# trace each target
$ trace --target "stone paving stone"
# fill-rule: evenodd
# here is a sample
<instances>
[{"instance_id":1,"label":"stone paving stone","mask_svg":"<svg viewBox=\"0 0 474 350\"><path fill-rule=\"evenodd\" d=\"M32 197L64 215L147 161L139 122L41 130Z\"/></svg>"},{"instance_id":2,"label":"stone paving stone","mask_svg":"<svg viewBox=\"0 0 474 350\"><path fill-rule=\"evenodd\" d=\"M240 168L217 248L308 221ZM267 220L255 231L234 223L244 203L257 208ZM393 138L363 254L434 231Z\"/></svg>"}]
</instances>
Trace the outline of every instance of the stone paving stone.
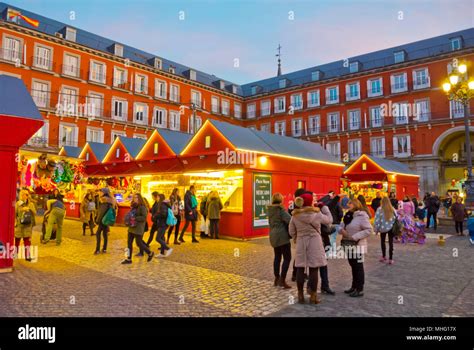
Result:
<instances>
[{"instance_id":1,"label":"stone paving stone","mask_svg":"<svg viewBox=\"0 0 474 350\"><path fill-rule=\"evenodd\" d=\"M369 238L369 249L365 263L366 278L365 297L356 299L350 298L341 291L350 286L351 271L346 259L329 259L330 286L337 292L336 296L321 295L323 302L317 306L296 304L296 285L289 291L273 287L272 259L274 255L267 238L250 241L202 239L200 244L191 244L189 236L186 243L178 246L168 259L155 259L148 264L145 258L135 258L132 265L122 266L120 262L124 256L126 229L121 227L112 228L108 252L94 257L95 237L82 236L81 222L66 220L63 245L57 247L53 244L39 246L40 260L36 263L16 262L15 273L0 275L0 287L7 292L0 315L118 316L350 316L472 316L474 307L471 298L474 286L471 270L474 262L471 247L466 237L449 237L445 247L438 247L435 239L429 239L425 245L395 245L395 265L390 266L379 263L379 238L374 236ZM77 303L71 307L68 297L76 295ZM22 289L28 291L26 299L16 292ZM32 244L38 244L39 233L35 232ZM152 247L155 252L158 248L154 241ZM399 304L399 297L403 296L403 304Z\"/></svg>"}]
</instances>

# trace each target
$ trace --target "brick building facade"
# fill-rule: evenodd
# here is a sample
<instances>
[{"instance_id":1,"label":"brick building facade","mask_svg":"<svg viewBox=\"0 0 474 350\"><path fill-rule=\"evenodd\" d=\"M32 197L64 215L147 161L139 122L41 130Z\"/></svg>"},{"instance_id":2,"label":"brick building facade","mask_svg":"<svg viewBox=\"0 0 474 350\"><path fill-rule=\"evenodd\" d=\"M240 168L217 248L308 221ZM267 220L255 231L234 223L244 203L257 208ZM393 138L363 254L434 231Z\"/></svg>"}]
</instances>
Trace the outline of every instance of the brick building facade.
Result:
<instances>
[{"instance_id":1,"label":"brick building facade","mask_svg":"<svg viewBox=\"0 0 474 350\"><path fill-rule=\"evenodd\" d=\"M420 175L420 190L444 192L464 178L465 159L463 118L465 113L461 105L449 102L441 88L454 59L467 61L472 76L474 57L474 29L469 29L354 57L243 85L239 85L217 77L27 11L0 2L0 73L20 77L27 86L46 121L45 125L23 149L52 152L65 145L82 147L87 141L111 143L117 135L142 138L149 137L156 127L192 133L209 117L288 136L307 139L321 144L330 152L349 164L363 153L395 159L406 163ZM9 9L14 9L40 22L37 28L18 18L9 17Z\"/></svg>"}]
</instances>

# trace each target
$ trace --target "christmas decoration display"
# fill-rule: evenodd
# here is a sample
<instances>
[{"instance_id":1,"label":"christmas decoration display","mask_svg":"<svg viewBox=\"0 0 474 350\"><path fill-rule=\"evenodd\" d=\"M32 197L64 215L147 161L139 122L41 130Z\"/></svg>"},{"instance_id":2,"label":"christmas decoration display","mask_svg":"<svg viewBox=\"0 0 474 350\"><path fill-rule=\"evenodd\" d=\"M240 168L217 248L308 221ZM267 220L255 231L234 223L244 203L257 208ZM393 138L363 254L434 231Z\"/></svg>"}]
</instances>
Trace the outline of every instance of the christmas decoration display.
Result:
<instances>
[{"instance_id":1,"label":"christmas decoration display","mask_svg":"<svg viewBox=\"0 0 474 350\"><path fill-rule=\"evenodd\" d=\"M74 178L74 173L69 162L65 161L61 161L56 164L56 167L54 171L53 180L56 184L63 183L68 184L72 182Z\"/></svg>"}]
</instances>

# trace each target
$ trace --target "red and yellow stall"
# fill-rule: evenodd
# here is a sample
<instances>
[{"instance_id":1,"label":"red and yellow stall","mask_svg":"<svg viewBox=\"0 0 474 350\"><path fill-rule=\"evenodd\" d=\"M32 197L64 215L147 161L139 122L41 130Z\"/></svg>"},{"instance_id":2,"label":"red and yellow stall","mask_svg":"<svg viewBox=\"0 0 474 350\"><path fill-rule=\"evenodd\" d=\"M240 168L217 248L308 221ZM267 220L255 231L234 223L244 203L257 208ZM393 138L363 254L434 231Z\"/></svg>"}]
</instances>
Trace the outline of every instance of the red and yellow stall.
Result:
<instances>
[{"instance_id":1,"label":"red and yellow stall","mask_svg":"<svg viewBox=\"0 0 474 350\"><path fill-rule=\"evenodd\" d=\"M355 195L364 195L368 204L375 197L377 192L387 193L394 192L397 199L403 199L404 196L415 197L419 198L419 176L414 172L405 164L396 161L363 154L350 166L344 172L344 176L347 180L343 181L345 191Z\"/></svg>"},{"instance_id":2,"label":"red and yellow stall","mask_svg":"<svg viewBox=\"0 0 474 350\"><path fill-rule=\"evenodd\" d=\"M141 147L116 140L107 153L103 161L86 165L86 172L91 178L107 176L124 177L132 177L142 194L150 201L152 191L163 192L167 198L174 188L178 188L182 199L186 190L192 185L196 187L198 202L211 191L218 191L224 206L220 222L220 232L225 235L243 239L268 235L268 225L266 206L270 203L272 194L279 191L285 196L285 206L292 200L294 191L301 186L318 193L325 193L340 186L340 179L344 166L334 158L318 144L241 127L213 120L207 120L195 135L160 129L156 130Z\"/></svg>"}]
</instances>

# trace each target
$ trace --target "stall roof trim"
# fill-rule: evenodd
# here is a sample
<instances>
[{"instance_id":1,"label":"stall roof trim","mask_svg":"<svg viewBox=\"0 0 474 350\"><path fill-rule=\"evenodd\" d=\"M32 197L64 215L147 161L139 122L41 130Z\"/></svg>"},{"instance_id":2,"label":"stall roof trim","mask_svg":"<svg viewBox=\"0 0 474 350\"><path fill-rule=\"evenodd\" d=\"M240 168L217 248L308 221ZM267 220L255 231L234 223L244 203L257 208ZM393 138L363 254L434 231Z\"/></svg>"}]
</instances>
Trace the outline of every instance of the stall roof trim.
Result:
<instances>
[{"instance_id":1,"label":"stall roof trim","mask_svg":"<svg viewBox=\"0 0 474 350\"><path fill-rule=\"evenodd\" d=\"M407 165L397 161L376 157L365 154L363 154L360 158L353 163L354 164L360 161L364 157L368 159L377 165L381 168L387 173L395 173L403 175L420 176L416 172L412 171ZM345 173L352 167L350 166L343 172Z\"/></svg>"},{"instance_id":2,"label":"stall roof trim","mask_svg":"<svg viewBox=\"0 0 474 350\"><path fill-rule=\"evenodd\" d=\"M22 80L15 77L4 75L0 75L0 115L19 117L23 118L43 121L43 119L31 96Z\"/></svg>"},{"instance_id":3,"label":"stall roof trim","mask_svg":"<svg viewBox=\"0 0 474 350\"><path fill-rule=\"evenodd\" d=\"M293 138L237 126L229 123L213 120L208 121L230 142L238 149L243 149L263 153L273 154L281 156L300 158L315 161L333 163L338 165L342 165L338 160L325 150L319 144Z\"/></svg>"},{"instance_id":4,"label":"stall roof trim","mask_svg":"<svg viewBox=\"0 0 474 350\"><path fill-rule=\"evenodd\" d=\"M165 129L157 129L157 132L162 136L165 141L175 154L180 154L185 147L188 143L192 136L191 134Z\"/></svg>"},{"instance_id":5,"label":"stall roof trim","mask_svg":"<svg viewBox=\"0 0 474 350\"><path fill-rule=\"evenodd\" d=\"M139 153L145 144L147 140L145 139L135 138L119 137L119 138L123 145L127 150L132 157L135 158Z\"/></svg>"},{"instance_id":6,"label":"stall roof trim","mask_svg":"<svg viewBox=\"0 0 474 350\"><path fill-rule=\"evenodd\" d=\"M60 153L63 149L68 157L79 158L79 156L82 150L82 148L73 146L63 146L60 151Z\"/></svg>"},{"instance_id":7,"label":"stall roof trim","mask_svg":"<svg viewBox=\"0 0 474 350\"><path fill-rule=\"evenodd\" d=\"M111 145L110 144L106 144L94 142L88 142L87 144L89 145L97 159L100 161L98 162L102 162L106 155Z\"/></svg>"}]
</instances>

